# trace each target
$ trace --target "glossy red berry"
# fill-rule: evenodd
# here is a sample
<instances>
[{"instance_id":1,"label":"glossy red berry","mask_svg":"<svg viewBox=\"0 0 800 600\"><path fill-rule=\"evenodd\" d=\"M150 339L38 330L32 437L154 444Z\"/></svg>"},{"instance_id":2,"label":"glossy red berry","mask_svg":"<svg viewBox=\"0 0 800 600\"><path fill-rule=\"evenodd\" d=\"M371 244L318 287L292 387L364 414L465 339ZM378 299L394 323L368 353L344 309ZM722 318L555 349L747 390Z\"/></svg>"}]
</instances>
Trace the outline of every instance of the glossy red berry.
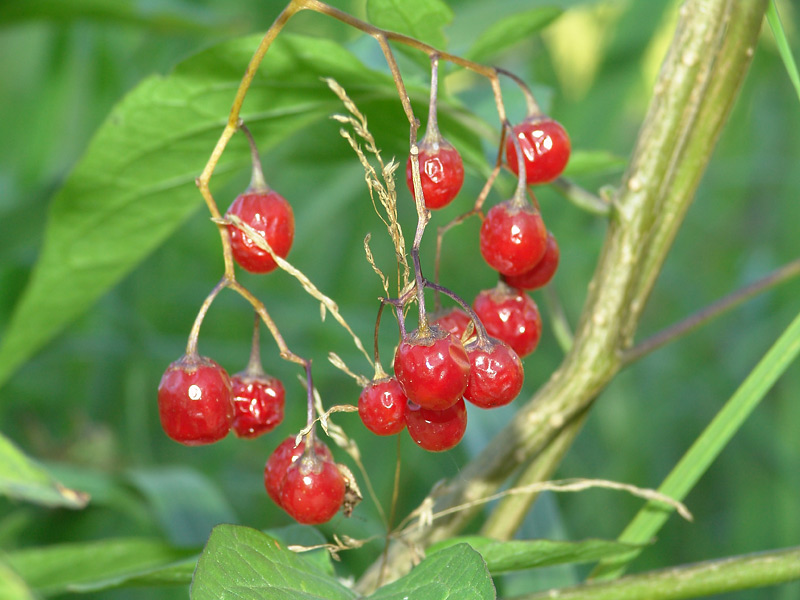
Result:
<instances>
[{"instance_id":1,"label":"glossy red berry","mask_svg":"<svg viewBox=\"0 0 800 600\"><path fill-rule=\"evenodd\" d=\"M489 335L505 342L522 358L534 351L541 335L541 319L538 308L532 298L522 291L509 288L502 283L493 289L480 291L473 304L474 309Z\"/></svg>"},{"instance_id":2,"label":"glossy red berry","mask_svg":"<svg viewBox=\"0 0 800 600\"><path fill-rule=\"evenodd\" d=\"M266 491L276 504L281 505L281 490L289 467L304 453L305 443L302 439L299 444L295 444L296 436L289 436L272 452L265 465L264 478ZM316 448L316 455L323 459L332 461L333 457L325 444L317 441Z\"/></svg>"},{"instance_id":3,"label":"glossy red berry","mask_svg":"<svg viewBox=\"0 0 800 600\"><path fill-rule=\"evenodd\" d=\"M512 199L494 206L487 214L480 231L480 252L488 264L503 275L519 275L533 268L541 259L546 249L547 231L539 212L528 203L518 206Z\"/></svg>"},{"instance_id":4,"label":"glossy red berry","mask_svg":"<svg viewBox=\"0 0 800 600\"><path fill-rule=\"evenodd\" d=\"M432 324L424 335L417 330L401 341L396 352L394 366L395 374L409 399L424 408L435 410L442 410L451 406L461 398L467 385L469 374L469 361L461 341L453 335Z\"/></svg>"},{"instance_id":5,"label":"glossy red berry","mask_svg":"<svg viewBox=\"0 0 800 600\"><path fill-rule=\"evenodd\" d=\"M162 377L158 389L158 403L160 420L165 433L175 441L188 445L197 445L213 443L225 437L230 430L233 417L233 406L230 380L226 371L213 360L196 355L186 355L169 365Z\"/></svg>"},{"instance_id":6,"label":"glossy red berry","mask_svg":"<svg viewBox=\"0 0 800 600\"><path fill-rule=\"evenodd\" d=\"M234 407L234 418L232 427L236 436L242 438L254 438L270 431L282 422L284 414L285 392L284 386L277 378L263 373L255 374L245 371L231 376Z\"/></svg>"},{"instance_id":7,"label":"glossy red berry","mask_svg":"<svg viewBox=\"0 0 800 600\"><path fill-rule=\"evenodd\" d=\"M438 132L433 136L425 136L419 146L419 156L420 180L426 207L430 209L439 209L449 204L456 196L462 187L464 176L463 164L460 154L452 145L440 136ZM408 188L414 196L414 190L412 172L412 160L410 156L407 161L406 177Z\"/></svg>"},{"instance_id":8,"label":"glossy red berry","mask_svg":"<svg viewBox=\"0 0 800 600\"><path fill-rule=\"evenodd\" d=\"M518 356L509 345L499 340L488 339L483 342L478 337L465 347L471 363L469 382L463 398L482 408L491 408L508 404L516 398L522 388L524 377L524 371L522 363Z\"/></svg>"},{"instance_id":9,"label":"glossy red berry","mask_svg":"<svg viewBox=\"0 0 800 600\"><path fill-rule=\"evenodd\" d=\"M531 269L519 275L504 275L503 280L510 286L518 289L529 290L537 289L546 286L554 275L558 267L560 256L559 248L555 239L552 233L548 232L546 249L544 254L540 261Z\"/></svg>"},{"instance_id":10,"label":"glossy red berry","mask_svg":"<svg viewBox=\"0 0 800 600\"><path fill-rule=\"evenodd\" d=\"M362 421L369 430L377 435L384 436L397 434L405 428L405 416L407 401L406 395L400 383L392 377L372 381L362 389L358 402L358 411Z\"/></svg>"},{"instance_id":11,"label":"glossy red berry","mask_svg":"<svg viewBox=\"0 0 800 600\"><path fill-rule=\"evenodd\" d=\"M339 511L344 501L347 486L343 476L333 461L310 455L304 455L289 466L281 489L280 504L287 513L300 523L316 525L327 522Z\"/></svg>"},{"instance_id":12,"label":"glossy red berry","mask_svg":"<svg viewBox=\"0 0 800 600\"><path fill-rule=\"evenodd\" d=\"M453 308L435 317L432 322L443 330L453 334L460 340L462 337L472 322L468 314L459 308Z\"/></svg>"},{"instance_id":13,"label":"glossy red berry","mask_svg":"<svg viewBox=\"0 0 800 600\"><path fill-rule=\"evenodd\" d=\"M464 399L459 399L456 403L444 410L432 410L421 407L410 402L406 414L406 423L410 436L417 445L428 451L437 452L448 450L457 445L463 437L467 427L467 413Z\"/></svg>"},{"instance_id":14,"label":"glossy red berry","mask_svg":"<svg viewBox=\"0 0 800 600\"><path fill-rule=\"evenodd\" d=\"M282 258L287 256L292 245L294 233L294 216L290 204L279 194L271 190L260 192L252 191L239 195L233 202L227 211L227 215L235 215L255 230L262 234L275 253ZM261 248L243 231L231 225L229 229L233 256L237 263L248 271L255 273L268 273L278 266L269 253Z\"/></svg>"},{"instance_id":15,"label":"glossy red berry","mask_svg":"<svg viewBox=\"0 0 800 600\"><path fill-rule=\"evenodd\" d=\"M558 177L564 170L569 159L571 147L570 140L565 130L557 121L541 116L530 117L513 127L512 134L506 141L506 155L508 166L514 174L518 174L518 158L512 136L518 139L523 154L526 173L526 180L528 184L535 184L548 182Z\"/></svg>"}]
</instances>

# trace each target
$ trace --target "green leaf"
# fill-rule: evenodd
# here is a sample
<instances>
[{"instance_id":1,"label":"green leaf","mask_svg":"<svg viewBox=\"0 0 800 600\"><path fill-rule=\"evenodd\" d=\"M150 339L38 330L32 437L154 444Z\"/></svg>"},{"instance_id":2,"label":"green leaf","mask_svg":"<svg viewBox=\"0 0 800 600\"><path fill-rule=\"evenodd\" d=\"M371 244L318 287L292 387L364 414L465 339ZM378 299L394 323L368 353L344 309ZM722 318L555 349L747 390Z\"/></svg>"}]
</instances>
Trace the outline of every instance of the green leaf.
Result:
<instances>
[{"instance_id":1,"label":"green leaf","mask_svg":"<svg viewBox=\"0 0 800 600\"><path fill-rule=\"evenodd\" d=\"M603 150L597 151L575 151L571 153L569 160L563 175L569 177L573 176L618 171L622 171L627 163L626 159Z\"/></svg>"},{"instance_id":2,"label":"green leaf","mask_svg":"<svg viewBox=\"0 0 800 600\"><path fill-rule=\"evenodd\" d=\"M0 558L0 600L34 600L34 596L32 592L21 578Z\"/></svg>"},{"instance_id":3,"label":"green leaf","mask_svg":"<svg viewBox=\"0 0 800 600\"><path fill-rule=\"evenodd\" d=\"M57 481L41 466L29 458L7 438L0 433L0 494L16 499L51 507L62 507L79 509L85 507L89 499L88 495L66 488Z\"/></svg>"},{"instance_id":4,"label":"green leaf","mask_svg":"<svg viewBox=\"0 0 800 600\"><path fill-rule=\"evenodd\" d=\"M294 524L280 528L267 530L266 533L282 542L287 546L298 546L311 547L325 544L327 540L325 538L318 529L306 525ZM330 553L324 549L301 552L301 556L311 563L323 573L333 576L335 575L335 571Z\"/></svg>"},{"instance_id":5,"label":"green leaf","mask_svg":"<svg viewBox=\"0 0 800 600\"><path fill-rule=\"evenodd\" d=\"M191 600L217 600L221 599L262 600L302 599L353 600L358 596L331 576L321 572L302 556L288 550L276 539L253 529L239 526L222 525L215 528L211 535L198 563L191 589Z\"/></svg>"},{"instance_id":6,"label":"green leaf","mask_svg":"<svg viewBox=\"0 0 800 600\"><path fill-rule=\"evenodd\" d=\"M149 574L197 553L197 549L177 549L159 540L131 538L122 538L95 542L63 544L41 548L27 549L7 554L7 563L36 591L48 596L72 591L85 591L118 586L135 578ZM190 560L181 566L185 573L188 565L194 568L194 561ZM191 569L181 582L186 583L191 575Z\"/></svg>"},{"instance_id":7,"label":"green leaf","mask_svg":"<svg viewBox=\"0 0 800 600\"><path fill-rule=\"evenodd\" d=\"M496 22L479 35L466 55L468 59L478 62L484 62L489 58L507 49L533 35L551 23L562 14L563 10L555 6L545 6L524 11L510 15Z\"/></svg>"},{"instance_id":8,"label":"green leaf","mask_svg":"<svg viewBox=\"0 0 800 600\"><path fill-rule=\"evenodd\" d=\"M42 252L25 291L18 303L0 344L0 386L22 363L141 261L203 203L193 181L202 170L223 129L238 85L260 37L254 36L226 42L184 61L169 76L150 76L116 106L92 140L87 151L52 202ZM272 45L251 87L241 115L257 139L262 153L299 129L342 108L338 100L319 78L322 73L335 78L352 93L370 87L373 99L382 90L397 95L389 76L371 71L335 42L286 34ZM246 171L250 158L244 136L235 136L219 163L211 189L234 173Z\"/></svg>"},{"instance_id":9,"label":"green leaf","mask_svg":"<svg viewBox=\"0 0 800 600\"><path fill-rule=\"evenodd\" d=\"M777 380L800 353L800 313L769 350L669 474L659 488L659 492L679 501L683 500L765 396ZM662 503L650 501L641 509L619 537L619 541L632 544L640 544L654 537L675 509ZM601 562L591 575L597 579L609 579L617 577L624 572L625 566L639 554L641 550L634 550L619 557Z\"/></svg>"},{"instance_id":10,"label":"green leaf","mask_svg":"<svg viewBox=\"0 0 800 600\"><path fill-rule=\"evenodd\" d=\"M182 467L157 468L130 472L130 480L145 497L172 543L183 546L200 546L205 542L213 527L221 523L235 523L238 519L225 497L209 479L198 471Z\"/></svg>"},{"instance_id":11,"label":"green leaf","mask_svg":"<svg viewBox=\"0 0 800 600\"><path fill-rule=\"evenodd\" d=\"M502 541L480 536L463 536L442 541L430 547L426 553L430 555L459 543L466 543L479 552L486 562L489 572L493 575L514 571L562 564L591 562L620 555L640 547L615 541L592 539L576 542L570 542L546 540Z\"/></svg>"},{"instance_id":12,"label":"green leaf","mask_svg":"<svg viewBox=\"0 0 800 600\"><path fill-rule=\"evenodd\" d=\"M776 43L788 75L794 87L799 100L800 98L800 75L795 61L774 0L770 0L766 13L766 17L775 38Z\"/></svg>"},{"instance_id":13,"label":"green leaf","mask_svg":"<svg viewBox=\"0 0 800 600\"><path fill-rule=\"evenodd\" d=\"M466 544L460 543L430 555L406 576L378 590L368 598L372 600L490 600L496 597L495 588L484 561L479 553Z\"/></svg>"},{"instance_id":14,"label":"green leaf","mask_svg":"<svg viewBox=\"0 0 800 600\"><path fill-rule=\"evenodd\" d=\"M431 45L440 50L444 50L446 46L446 38L443 32L443 27L449 24L454 16L451 8L441 0L367 0L367 17L372 24L380 28L410 36Z\"/></svg>"}]
</instances>

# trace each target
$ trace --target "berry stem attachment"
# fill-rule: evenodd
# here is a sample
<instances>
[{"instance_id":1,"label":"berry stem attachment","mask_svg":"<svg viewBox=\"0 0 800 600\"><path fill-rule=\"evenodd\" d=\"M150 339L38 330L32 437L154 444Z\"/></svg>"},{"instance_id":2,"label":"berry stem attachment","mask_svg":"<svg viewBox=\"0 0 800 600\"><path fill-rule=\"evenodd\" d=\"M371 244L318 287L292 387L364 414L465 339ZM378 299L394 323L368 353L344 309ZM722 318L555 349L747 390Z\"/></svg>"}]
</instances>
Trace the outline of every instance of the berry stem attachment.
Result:
<instances>
[{"instance_id":1,"label":"berry stem attachment","mask_svg":"<svg viewBox=\"0 0 800 600\"><path fill-rule=\"evenodd\" d=\"M383 310L385 306L385 302L381 302L377 314L374 332L374 358L375 368L374 379L380 379L387 376L386 372L383 369L380 361L379 342L379 329Z\"/></svg>"},{"instance_id":2,"label":"berry stem attachment","mask_svg":"<svg viewBox=\"0 0 800 600\"><path fill-rule=\"evenodd\" d=\"M469 316L473 323L477 337L482 344L488 341L488 335L484 326L471 306L453 291L443 286L426 280L424 285L436 291L446 295L455 301Z\"/></svg>"},{"instance_id":3,"label":"berry stem attachment","mask_svg":"<svg viewBox=\"0 0 800 600\"><path fill-rule=\"evenodd\" d=\"M239 124L239 128L247 137L251 152L252 170L251 180L248 191L266 193L270 191L270 187L268 186L264 177L260 157L256 143L251 133L240 118Z\"/></svg>"},{"instance_id":4,"label":"berry stem attachment","mask_svg":"<svg viewBox=\"0 0 800 600\"><path fill-rule=\"evenodd\" d=\"M438 77L439 57L438 53L430 55L431 69L430 97L428 119L426 126L426 136L429 134L439 136L437 111L438 89Z\"/></svg>"},{"instance_id":5,"label":"berry stem attachment","mask_svg":"<svg viewBox=\"0 0 800 600\"><path fill-rule=\"evenodd\" d=\"M307 427L309 431L306 441L306 450L311 449L312 453L315 446L316 440L315 414L314 401L314 394L313 379L311 369L312 359L305 359L304 366L306 373L307 397Z\"/></svg>"},{"instance_id":6,"label":"berry stem attachment","mask_svg":"<svg viewBox=\"0 0 800 600\"><path fill-rule=\"evenodd\" d=\"M263 375L264 373L261 361L260 352L260 325L261 319L257 311L254 314L254 324L252 340L251 351L246 371L251 376Z\"/></svg>"},{"instance_id":7,"label":"berry stem attachment","mask_svg":"<svg viewBox=\"0 0 800 600\"><path fill-rule=\"evenodd\" d=\"M187 342L186 353L187 356L197 356L197 345L201 326L209 308L220 291L231 283L225 276L216 284L203 303L195 319Z\"/></svg>"},{"instance_id":8,"label":"berry stem attachment","mask_svg":"<svg viewBox=\"0 0 800 600\"><path fill-rule=\"evenodd\" d=\"M514 133L510 122L505 121L503 125L504 131L510 132L510 138L516 152L518 169L518 183L512 201L515 206L520 207L528 203L525 193L527 186L527 174L525 166L525 160L518 137Z\"/></svg>"}]
</instances>

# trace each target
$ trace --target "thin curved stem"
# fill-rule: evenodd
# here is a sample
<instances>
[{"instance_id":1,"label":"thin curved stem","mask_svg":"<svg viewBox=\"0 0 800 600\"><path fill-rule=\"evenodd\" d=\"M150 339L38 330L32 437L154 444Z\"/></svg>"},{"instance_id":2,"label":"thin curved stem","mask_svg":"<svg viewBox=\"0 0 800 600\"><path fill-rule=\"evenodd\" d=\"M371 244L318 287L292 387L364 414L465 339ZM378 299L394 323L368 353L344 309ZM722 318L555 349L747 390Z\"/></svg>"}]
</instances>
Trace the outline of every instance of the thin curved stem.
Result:
<instances>
[{"instance_id":1,"label":"thin curved stem","mask_svg":"<svg viewBox=\"0 0 800 600\"><path fill-rule=\"evenodd\" d=\"M201 306L190 331L186 349L186 355L192 356L197 354L197 347L200 329L208 310L219 292L230 284L230 281L224 276L216 285L209 294Z\"/></svg>"}]
</instances>

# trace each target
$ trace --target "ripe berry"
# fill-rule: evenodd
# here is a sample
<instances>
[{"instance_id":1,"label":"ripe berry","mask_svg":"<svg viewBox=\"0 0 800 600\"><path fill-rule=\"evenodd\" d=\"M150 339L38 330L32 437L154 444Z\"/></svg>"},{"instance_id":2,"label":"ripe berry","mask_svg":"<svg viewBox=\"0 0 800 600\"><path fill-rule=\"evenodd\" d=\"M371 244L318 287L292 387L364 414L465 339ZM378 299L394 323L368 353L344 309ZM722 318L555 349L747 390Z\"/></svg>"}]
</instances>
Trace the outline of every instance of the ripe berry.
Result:
<instances>
[{"instance_id":1,"label":"ripe berry","mask_svg":"<svg viewBox=\"0 0 800 600\"><path fill-rule=\"evenodd\" d=\"M505 342L515 351L520 358L526 356L535 350L541 334L541 318L537 307L533 299L523 292L509 288L501 283L494 289L480 291L473 304L474 309L489 335Z\"/></svg>"},{"instance_id":2,"label":"ripe berry","mask_svg":"<svg viewBox=\"0 0 800 600\"><path fill-rule=\"evenodd\" d=\"M406 395L401 385L394 377L372 381L362 389L358 402L358 411L362 421L369 430L377 435L384 436L397 434L405 428L405 416L407 401Z\"/></svg>"},{"instance_id":3,"label":"ripe berry","mask_svg":"<svg viewBox=\"0 0 800 600\"><path fill-rule=\"evenodd\" d=\"M486 339L483 343L478 337L465 347L471 363L469 382L464 395L465 399L482 408L489 408L506 405L515 399L523 387L524 372L522 363L518 356L509 345L499 340Z\"/></svg>"},{"instance_id":4,"label":"ripe berry","mask_svg":"<svg viewBox=\"0 0 800 600\"><path fill-rule=\"evenodd\" d=\"M420 180L426 207L430 209L439 209L447 205L456 197L462 186L464 177L463 162L457 150L436 131L434 135L426 134L419 146L419 159ZM414 193L412 170L412 160L410 156L407 161L406 178L408 187L413 197Z\"/></svg>"},{"instance_id":5,"label":"ripe berry","mask_svg":"<svg viewBox=\"0 0 800 600\"><path fill-rule=\"evenodd\" d=\"M453 334L460 340L468 328L472 323L471 318L461 308L454 308L441 314L433 319L433 323L445 331Z\"/></svg>"},{"instance_id":6,"label":"ripe berry","mask_svg":"<svg viewBox=\"0 0 800 600\"><path fill-rule=\"evenodd\" d=\"M233 201L226 214L238 216L241 220L263 235L266 240L275 253L282 258L287 256L292 245L294 233L294 217L292 209L288 202L276 192L270 191L251 191L241 194ZM248 271L255 273L268 273L278 266L269 253L261 248L243 231L231 225L229 229L233 256L237 263Z\"/></svg>"},{"instance_id":7,"label":"ripe berry","mask_svg":"<svg viewBox=\"0 0 800 600\"><path fill-rule=\"evenodd\" d=\"M304 453L305 443L302 439L299 444L295 445L296 436L290 436L283 441L273 452L268 459L265 466L264 477L266 491L276 504L281 505L281 490L289 467ZM318 440L315 447L317 457L331 461L333 457L326 445Z\"/></svg>"},{"instance_id":8,"label":"ripe berry","mask_svg":"<svg viewBox=\"0 0 800 600\"><path fill-rule=\"evenodd\" d=\"M231 376L234 407L234 418L232 427L236 436L242 438L253 438L270 431L282 422L284 414L285 390L280 380L268 374L245 371Z\"/></svg>"},{"instance_id":9,"label":"ripe berry","mask_svg":"<svg viewBox=\"0 0 800 600\"><path fill-rule=\"evenodd\" d=\"M218 364L211 359L194 354L184 356L169 365L162 377L158 389L158 401L160 420L165 433L175 441L188 445L196 445L212 443L224 438L229 432L233 417L233 406L230 380L226 371Z\"/></svg>"},{"instance_id":10,"label":"ripe berry","mask_svg":"<svg viewBox=\"0 0 800 600\"><path fill-rule=\"evenodd\" d=\"M317 455L304 455L289 466L284 479L280 497L280 504L289 515L302 524L321 524L331 519L342 506L345 497L346 487L345 480L335 463L331 460L322 458Z\"/></svg>"},{"instance_id":11,"label":"ripe berry","mask_svg":"<svg viewBox=\"0 0 800 600\"><path fill-rule=\"evenodd\" d=\"M514 199L495 205L488 213L480 229L480 252L490 266L504 275L518 275L532 269L541 259L546 249L547 231L539 212L527 202L521 206Z\"/></svg>"},{"instance_id":12,"label":"ripe berry","mask_svg":"<svg viewBox=\"0 0 800 600\"><path fill-rule=\"evenodd\" d=\"M426 333L422 334L417 330L402 340L396 352L394 366L395 374L409 399L424 408L435 410L442 410L451 406L461 398L467 385L469 374L469 361L462 344L458 338L432 324Z\"/></svg>"},{"instance_id":13,"label":"ripe berry","mask_svg":"<svg viewBox=\"0 0 800 600\"><path fill-rule=\"evenodd\" d=\"M459 399L456 403L444 410L432 410L424 408L410 402L406 414L406 424L410 435L414 442L422 448L429 451L438 452L451 449L460 442L466 430L467 420L467 413L464 399Z\"/></svg>"},{"instance_id":14,"label":"ripe berry","mask_svg":"<svg viewBox=\"0 0 800 600\"><path fill-rule=\"evenodd\" d=\"M528 290L532 290L540 288L546 285L551 280L557 269L559 263L560 253L558 245L552 233L548 232L546 249L544 254L540 261L531 269L519 275L504 275L503 280L510 286L519 289Z\"/></svg>"},{"instance_id":15,"label":"ripe berry","mask_svg":"<svg viewBox=\"0 0 800 600\"><path fill-rule=\"evenodd\" d=\"M506 141L506 154L508 166L514 174L518 175L518 158L512 135L518 139L523 154L526 173L526 180L528 184L533 184L549 182L558 177L563 171L569 159L571 147L569 138L565 130L557 121L539 115L530 117L513 127L512 134Z\"/></svg>"}]
</instances>

